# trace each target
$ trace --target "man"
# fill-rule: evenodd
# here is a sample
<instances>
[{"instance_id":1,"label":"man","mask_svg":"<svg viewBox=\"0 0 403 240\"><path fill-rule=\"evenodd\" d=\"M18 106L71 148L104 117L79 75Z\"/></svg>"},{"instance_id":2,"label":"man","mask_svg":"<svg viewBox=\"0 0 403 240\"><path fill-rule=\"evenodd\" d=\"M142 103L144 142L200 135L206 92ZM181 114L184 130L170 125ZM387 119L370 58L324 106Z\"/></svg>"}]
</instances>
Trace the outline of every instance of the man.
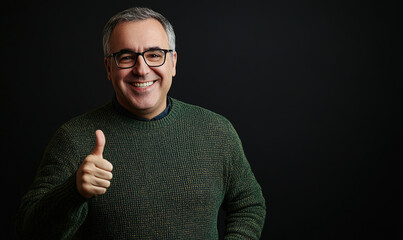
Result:
<instances>
[{"instance_id":1,"label":"man","mask_svg":"<svg viewBox=\"0 0 403 240\"><path fill-rule=\"evenodd\" d=\"M115 98L104 106L77 117L66 123L57 131L47 147L33 184L23 199L17 218L17 230L22 239L218 239L217 219L221 205L227 213L225 239L259 239L265 216L265 202L259 185L256 181L244 154L240 141L233 127L224 117L199 107L187 104L167 96L176 70L177 54L175 50L175 37L172 26L162 15L145 8L132 8L119 13L110 19L104 30L104 47L106 72L115 90Z\"/></svg>"}]
</instances>

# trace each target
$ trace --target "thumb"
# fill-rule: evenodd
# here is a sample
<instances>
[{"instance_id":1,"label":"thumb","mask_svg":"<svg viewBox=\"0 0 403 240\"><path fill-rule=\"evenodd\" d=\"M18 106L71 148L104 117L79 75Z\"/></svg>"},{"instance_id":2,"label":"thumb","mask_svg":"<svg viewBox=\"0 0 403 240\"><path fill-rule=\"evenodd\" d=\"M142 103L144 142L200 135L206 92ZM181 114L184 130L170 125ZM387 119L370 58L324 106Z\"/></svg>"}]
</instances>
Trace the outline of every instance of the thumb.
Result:
<instances>
[{"instance_id":1,"label":"thumb","mask_svg":"<svg viewBox=\"0 0 403 240\"><path fill-rule=\"evenodd\" d=\"M105 144L106 140L105 139L104 133L100 130L98 130L95 132L96 138L96 142L94 148L92 152L92 154L102 157Z\"/></svg>"}]
</instances>

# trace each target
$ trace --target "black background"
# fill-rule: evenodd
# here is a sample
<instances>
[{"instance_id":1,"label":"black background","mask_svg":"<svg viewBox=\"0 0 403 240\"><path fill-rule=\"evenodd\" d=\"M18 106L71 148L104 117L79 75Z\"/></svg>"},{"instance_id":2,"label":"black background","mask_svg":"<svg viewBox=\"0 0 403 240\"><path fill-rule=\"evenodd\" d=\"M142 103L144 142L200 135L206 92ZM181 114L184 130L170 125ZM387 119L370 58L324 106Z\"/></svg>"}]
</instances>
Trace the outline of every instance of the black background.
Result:
<instances>
[{"instance_id":1,"label":"black background","mask_svg":"<svg viewBox=\"0 0 403 240\"><path fill-rule=\"evenodd\" d=\"M15 214L21 199L32 181L46 144L59 126L71 118L103 104L113 96L113 90L104 70L102 47L102 29L107 20L117 12L132 6L146 6L160 12L172 22L177 36L178 65L170 95L175 98L210 109L227 117L235 126L243 142L245 151L255 174L262 187L267 202L268 212L262 239L364 239L369 236L378 239L402 239L402 207L398 194L401 190L401 171L396 164L403 158L400 149L400 119L401 59L397 1L380 3L349 1L259 1L223 1L18 1L2 4L0 49L1 57L1 160L2 230L3 240L16 238L13 228Z\"/></svg>"}]
</instances>

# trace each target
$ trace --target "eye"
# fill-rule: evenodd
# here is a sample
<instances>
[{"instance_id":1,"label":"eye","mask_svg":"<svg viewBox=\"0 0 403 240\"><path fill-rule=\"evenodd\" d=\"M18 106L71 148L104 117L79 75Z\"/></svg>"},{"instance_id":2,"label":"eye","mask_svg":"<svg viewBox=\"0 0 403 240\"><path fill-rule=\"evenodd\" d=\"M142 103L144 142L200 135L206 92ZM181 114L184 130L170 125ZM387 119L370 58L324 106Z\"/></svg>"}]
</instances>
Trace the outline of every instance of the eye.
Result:
<instances>
[{"instance_id":1,"label":"eye","mask_svg":"<svg viewBox=\"0 0 403 240\"><path fill-rule=\"evenodd\" d=\"M149 59L156 58L162 58L164 54L164 52L159 50L154 50L152 51L146 52L145 55L146 58L151 58Z\"/></svg>"},{"instance_id":2,"label":"eye","mask_svg":"<svg viewBox=\"0 0 403 240\"><path fill-rule=\"evenodd\" d=\"M119 62L131 62L135 60L135 56L133 54L127 53L123 53L116 56L116 57Z\"/></svg>"}]
</instances>

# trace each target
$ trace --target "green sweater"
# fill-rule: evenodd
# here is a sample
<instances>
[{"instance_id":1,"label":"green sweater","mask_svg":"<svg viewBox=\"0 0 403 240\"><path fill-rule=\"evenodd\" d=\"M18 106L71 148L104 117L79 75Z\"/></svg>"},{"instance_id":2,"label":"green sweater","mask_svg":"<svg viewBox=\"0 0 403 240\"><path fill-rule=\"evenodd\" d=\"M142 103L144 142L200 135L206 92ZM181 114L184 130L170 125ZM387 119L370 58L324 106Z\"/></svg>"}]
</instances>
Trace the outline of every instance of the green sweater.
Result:
<instances>
[{"instance_id":1,"label":"green sweater","mask_svg":"<svg viewBox=\"0 0 403 240\"><path fill-rule=\"evenodd\" d=\"M172 109L165 118L155 121L138 121L120 114L116 111L111 103L75 118L64 124L55 134L48 146L31 188L22 200L16 223L17 231L22 239L192 239L218 239L217 219L220 206L227 212L225 239L259 239L265 218L265 200L243 151L240 139L231 124L223 117L210 111L172 99ZM84 158L91 152L95 142L94 132L99 128L105 133L106 141L103 157L113 164L113 177L110 187L105 194L87 200L78 193L75 181L75 174Z\"/></svg>"}]
</instances>

